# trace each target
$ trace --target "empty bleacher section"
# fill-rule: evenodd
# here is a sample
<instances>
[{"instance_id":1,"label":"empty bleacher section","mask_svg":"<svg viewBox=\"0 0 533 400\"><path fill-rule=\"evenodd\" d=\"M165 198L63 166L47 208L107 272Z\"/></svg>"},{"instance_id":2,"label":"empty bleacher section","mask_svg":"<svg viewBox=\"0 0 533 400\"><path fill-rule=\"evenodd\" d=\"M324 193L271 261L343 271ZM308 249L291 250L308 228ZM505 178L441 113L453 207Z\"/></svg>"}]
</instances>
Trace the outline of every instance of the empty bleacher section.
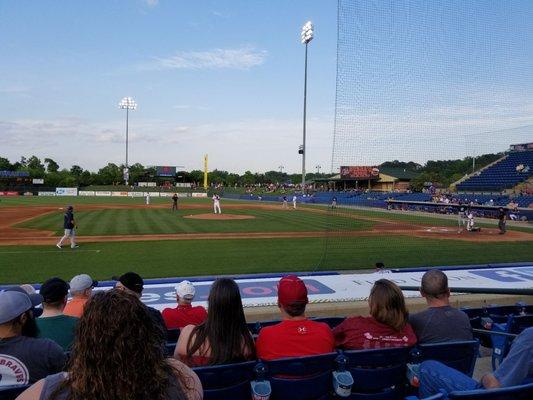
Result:
<instances>
[{"instance_id":1,"label":"empty bleacher section","mask_svg":"<svg viewBox=\"0 0 533 400\"><path fill-rule=\"evenodd\" d=\"M526 151L518 151L510 152L508 155L492 165L474 174L467 179L456 185L457 190L464 191L500 191L512 188L518 184L524 182L529 178L533 176L533 149Z\"/></svg>"}]
</instances>

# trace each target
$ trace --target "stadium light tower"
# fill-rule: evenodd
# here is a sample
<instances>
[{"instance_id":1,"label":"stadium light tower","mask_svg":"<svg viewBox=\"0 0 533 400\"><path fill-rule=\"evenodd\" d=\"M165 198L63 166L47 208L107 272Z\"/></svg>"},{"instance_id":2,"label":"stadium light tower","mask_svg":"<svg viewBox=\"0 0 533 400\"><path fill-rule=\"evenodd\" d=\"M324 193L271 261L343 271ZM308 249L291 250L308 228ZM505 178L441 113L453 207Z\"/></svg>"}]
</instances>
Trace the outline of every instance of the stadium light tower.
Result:
<instances>
[{"instance_id":1,"label":"stadium light tower","mask_svg":"<svg viewBox=\"0 0 533 400\"><path fill-rule=\"evenodd\" d=\"M119 104L119 109L126 109L126 144L125 163L125 167L123 173L125 185L128 185L129 172L128 161L128 136L129 114L129 110L136 110L137 106L136 102L130 97L124 97Z\"/></svg>"},{"instance_id":2,"label":"stadium light tower","mask_svg":"<svg viewBox=\"0 0 533 400\"><path fill-rule=\"evenodd\" d=\"M305 168L306 152L306 114L307 92L307 75L308 53L308 43L312 40L314 36L313 25L310 20L303 25L301 33L301 43L305 45L305 56L304 79L304 89L303 122L303 141L301 153L302 155L302 194L305 193L305 184L306 172Z\"/></svg>"},{"instance_id":3,"label":"stadium light tower","mask_svg":"<svg viewBox=\"0 0 533 400\"><path fill-rule=\"evenodd\" d=\"M317 170L317 174L320 174L320 169L322 168L321 165L316 165L315 167Z\"/></svg>"}]
</instances>

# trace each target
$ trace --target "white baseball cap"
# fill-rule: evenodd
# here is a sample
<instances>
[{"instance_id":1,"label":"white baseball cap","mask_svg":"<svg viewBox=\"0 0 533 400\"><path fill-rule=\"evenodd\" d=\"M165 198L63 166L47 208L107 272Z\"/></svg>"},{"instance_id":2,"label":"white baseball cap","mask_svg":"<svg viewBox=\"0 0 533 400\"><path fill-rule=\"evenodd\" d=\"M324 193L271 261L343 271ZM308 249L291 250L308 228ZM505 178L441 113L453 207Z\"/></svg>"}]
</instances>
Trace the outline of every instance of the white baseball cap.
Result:
<instances>
[{"instance_id":1,"label":"white baseball cap","mask_svg":"<svg viewBox=\"0 0 533 400\"><path fill-rule=\"evenodd\" d=\"M195 288L191 282L187 280L185 280L181 282L175 287L176 293L179 297L182 297L187 299L191 299L194 297L195 293Z\"/></svg>"}]
</instances>

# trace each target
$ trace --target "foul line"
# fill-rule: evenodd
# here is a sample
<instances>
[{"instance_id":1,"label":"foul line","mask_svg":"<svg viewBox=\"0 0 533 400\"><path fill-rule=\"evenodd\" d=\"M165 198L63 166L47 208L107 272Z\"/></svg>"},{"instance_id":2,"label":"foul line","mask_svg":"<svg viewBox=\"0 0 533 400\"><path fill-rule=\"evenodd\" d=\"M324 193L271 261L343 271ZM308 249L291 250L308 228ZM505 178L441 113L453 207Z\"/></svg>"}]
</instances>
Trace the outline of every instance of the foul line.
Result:
<instances>
[{"instance_id":1,"label":"foul line","mask_svg":"<svg viewBox=\"0 0 533 400\"><path fill-rule=\"evenodd\" d=\"M45 253L66 254L73 254L83 252L92 252L99 253L102 251L100 250L76 250L72 249L70 252L67 248L63 251L58 249L58 250L33 251L4 251L0 252L0 254L40 254Z\"/></svg>"}]
</instances>

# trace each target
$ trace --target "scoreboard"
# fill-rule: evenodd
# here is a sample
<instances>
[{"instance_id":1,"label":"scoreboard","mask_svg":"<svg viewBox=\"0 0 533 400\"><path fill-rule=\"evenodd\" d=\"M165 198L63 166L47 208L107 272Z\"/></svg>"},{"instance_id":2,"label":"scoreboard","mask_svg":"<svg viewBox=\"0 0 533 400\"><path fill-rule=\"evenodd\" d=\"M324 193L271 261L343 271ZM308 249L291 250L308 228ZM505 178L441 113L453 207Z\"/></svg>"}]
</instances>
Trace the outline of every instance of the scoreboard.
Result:
<instances>
[{"instance_id":1,"label":"scoreboard","mask_svg":"<svg viewBox=\"0 0 533 400\"><path fill-rule=\"evenodd\" d=\"M174 177L176 174L176 167L170 166L157 166L156 169L156 175L162 177Z\"/></svg>"}]
</instances>

